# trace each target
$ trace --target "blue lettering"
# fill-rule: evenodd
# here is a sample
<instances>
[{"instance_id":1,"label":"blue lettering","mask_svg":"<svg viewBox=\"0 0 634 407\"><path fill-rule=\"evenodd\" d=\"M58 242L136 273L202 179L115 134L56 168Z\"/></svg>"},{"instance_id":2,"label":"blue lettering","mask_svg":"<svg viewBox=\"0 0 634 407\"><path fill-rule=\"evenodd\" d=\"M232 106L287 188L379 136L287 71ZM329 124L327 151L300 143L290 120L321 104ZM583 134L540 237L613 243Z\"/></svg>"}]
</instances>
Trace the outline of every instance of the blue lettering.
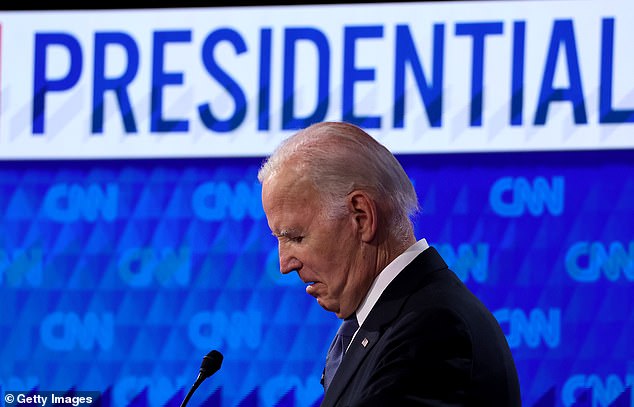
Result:
<instances>
[{"instance_id":1,"label":"blue lettering","mask_svg":"<svg viewBox=\"0 0 634 407\"><path fill-rule=\"evenodd\" d=\"M323 121L326 115L329 103L329 90L330 75L329 71L330 63L330 52L327 39L323 32L312 28L286 28L285 33L284 49L283 86L282 130L289 130L300 129L316 122ZM317 84L318 88L316 108L313 112L305 117L296 117L294 111L295 99L295 54L296 42L301 40L310 41L316 46L318 59L318 77Z\"/></svg>"},{"instance_id":2,"label":"blue lettering","mask_svg":"<svg viewBox=\"0 0 634 407\"><path fill-rule=\"evenodd\" d=\"M629 250L626 251L624 245L620 242L611 242L608 250L602 242L594 242L590 243L581 241L574 244L567 250L565 261L567 273L576 281L583 282L594 282L599 279L602 271L609 281L617 281L620 277L622 273L628 281L634 281L634 241L629 241Z\"/></svg>"},{"instance_id":3,"label":"blue lettering","mask_svg":"<svg viewBox=\"0 0 634 407\"><path fill-rule=\"evenodd\" d=\"M269 129L270 101L271 62L271 43L272 29L261 29L260 65L259 86L258 130L264 131Z\"/></svg>"},{"instance_id":4,"label":"blue lettering","mask_svg":"<svg viewBox=\"0 0 634 407\"><path fill-rule=\"evenodd\" d=\"M505 308L497 311L493 314L501 325L508 323L508 332L506 335L509 345L512 349L520 347L523 340L529 348L537 348L541 341L550 348L555 348L559 346L561 338L561 310L556 308L552 308L548 310L548 316L546 316L544 310L540 309L532 309L528 317L522 309L509 309Z\"/></svg>"},{"instance_id":5,"label":"blue lettering","mask_svg":"<svg viewBox=\"0 0 634 407\"><path fill-rule=\"evenodd\" d=\"M194 192L192 198L192 204L193 210L198 218L208 221L217 221L225 219L229 216L233 219L238 220L244 219L247 215L251 218L257 220L261 219L264 215L261 203L261 186L257 181L250 186L245 182L241 181L236 184L233 190L227 182L208 182L200 185Z\"/></svg>"},{"instance_id":6,"label":"blue lettering","mask_svg":"<svg viewBox=\"0 0 634 407\"><path fill-rule=\"evenodd\" d=\"M40 134L44 133L45 113L45 98L47 93L67 90L74 86L79 80L82 69L82 53L80 44L76 38L69 34L61 33L36 33L35 38L34 73L32 132L34 134ZM59 78L46 78L47 56L48 47L53 45L63 46L69 53L70 58L68 72L63 76Z\"/></svg>"},{"instance_id":7,"label":"blue lettering","mask_svg":"<svg viewBox=\"0 0 634 407\"><path fill-rule=\"evenodd\" d=\"M435 24L433 32L433 65L432 81L428 82L417 54L408 26L398 24L396 33L395 68L394 93L394 115L393 124L394 128L404 128L404 121L405 99L406 95L405 88L406 66L410 66L423 101L429 122L431 127L442 127L442 113L444 54L444 24Z\"/></svg>"},{"instance_id":8,"label":"blue lettering","mask_svg":"<svg viewBox=\"0 0 634 407\"><path fill-rule=\"evenodd\" d=\"M45 195L43 207L46 214L50 219L60 222L73 222L79 220L81 216L88 221L95 221L100 212L103 219L107 221L113 221L117 216L117 211L119 191L118 185L111 183L106 184L105 192L99 184L92 184L85 188L77 184L71 184L61 183L52 186Z\"/></svg>"},{"instance_id":9,"label":"blue lettering","mask_svg":"<svg viewBox=\"0 0 634 407\"><path fill-rule=\"evenodd\" d=\"M483 93L483 77L484 67L485 37L488 35L497 35L503 33L503 22L489 22L487 23L456 23L456 36L465 35L471 36L473 40L471 91L471 99L470 126L475 127L482 125Z\"/></svg>"},{"instance_id":10,"label":"blue lettering","mask_svg":"<svg viewBox=\"0 0 634 407\"><path fill-rule=\"evenodd\" d=\"M449 244L441 244L437 246L439 252L446 261L449 266L463 282L469 281L469 274L473 277L475 281L482 283L486 282L488 276L489 256L489 244L478 243L475 248L469 244L464 243L459 245L457 251Z\"/></svg>"},{"instance_id":11,"label":"blue lettering","mask_svg":"<svg viewBox=\"0 0 634 407\"><path fill-rule=\"evenodd\" d=\"M608 406L624 391L624 387L623 383L619 377L613 374L607 376L605 380L605 385L603 382L597 375L590 375L587 381L587 386L593 389L593 405L601 405Z\"/></svg>"},{"instance_id":12,"label":"blue lettering","mask_svg":"<svg viewBox=\"0 0 634 407\"><path fill-rule=\"evenodd\" d=\"M215 47L221 42L226 41L232 44L238 56L248 50L243 39L238 32L230 29L219 29L210 34L206 39L203 45L202 55L203 63L210 75L216 79L226 90L230 94L234 101L235 109L232 115L225 120L221 120L214 116L209 105L210 104L202 104L198 106L200 117L205 126L210 130L217 132L230 132L236 129L243 122L246 115L247 104L245 94L236 81L218 66L213 56Z\"/></svg>"},{"instance_id":13,"label":"blue lettering","mask_svg":"<svg viewBox=\"0 0 634 407\"><path fill-rule=\"evenodd\" d=\"M166 44L172 42L191 42L191 31L158 31L154 33L153 50L152 75L151 104L150 128L152 132L187 132L189 128L189 124L187 120L166 120L162 118L163 104L163 94L162 90L165 85L179 85L183 83L183 74L180 72L175 72L169 73L164 71L164 49Z\"/></svg>"},{"instance_id":14,"label":"blue lettering","mask_svg":"<svg viewBox=\"0 0 634 407\"><path fill-rule=\"evenodd\" d=\"M600 70L600 94L599 123L634 123L634 109L629 109L617 110L612 107L613 73L613 67L614 25L614 18L604 18L602 21L602 45Z\"/></svg>"},{"instance_id":15,"label":"blue lettering","mask_svg":"<svg viewBox=\"0 0 634 407\"><path fill-rule=\"evenodd\" d=\"M200 349L207 349L210 347L222 347L226 341L230 349L240 349L245 346L250 349L258 349L260 345L262 334L262 314L251 309L246 312L234 312L230 315L224 312L216 311L203 311L196 314L192 317L188 326L188 334L191 341L194 346Z\"/></svg>"},{"instance_id":16,"label":"blue lettering","mask_svg":"<svg viewBox=\"0 0 634 407\"><path fill-rule=\"evenodd\" d=\"M553 101L571 101L573 108L575 124L587 124L587 119L576 45L572 20L556 20L554 25L539 96L534 125L545 125L547 113L550 105ZM569 87L556 89L553 84L560 46L563 46L566 54L567 68L567 72L569 80Z\"/></svg>"},{"instance_id":17,"label":"blue lettering","mask_svg":"<svg viewBox=\"0 0 634 407\"><path fill-rule=\"evenodd\" d=\"M567 380L562 389L562 401L564 406L572 406L576 402L577 396L577 390L586 388L585 381L585 375L573 375Z\"/></svg>"},{"instance_id":18,"label":"blue lettering","mask_svg":"<svg viewBox=\"0 0 634 407\"><path fill-rule=\"evenodd\" d=\"M145 248L129 248L124 251L118 263L119 273L123 281L133 287L146 287L150 285L154 279L163 286L177 285L182 286L186 286L190 282L191 268L191 250L187 247L182 247L177 250L170 247L166 247L159 250L149 247Z\"/></svg>"},{"instance_id":19,"label":"blue lettering","mask_svg":"<svg viewBox=\"0 0 634 407\"><path fill-rule=\"evenodd\" d=\"M362 26L358 27L345 27L344 42L343 83L343 120L356 125L367 128L381 128L381 118L378 116L356 116L354 112L354 86L356 82L365 81L374 81L375 73L375 69L358 69L355 65L356 45L356 41L361 38L381 38L383 35L383 26Z\"/></svg>"},{"instance_id":20,"label":"blue lettering","mask_svg":"<svg viewBox=\"0 0 634 407\"><path fill-rule=\"evenodd\" d=\"M43 321L40 327L40 337L44 345L51 350L60 351L69 351L75 349L78 345L80 349L87 350L95 349L98 344L103 351L109 349L113 346L114 338L114 316L110 313L106 313L99 315L92 312L86 313L83 320L75 313L54 312L46 317Z\"/></svg>"},{"instance_id":21,"label":"blue lettering","mask_svg":"<svg viewBox=\"0 0 634 407\"><path fill-rule=\"evenodd\" d=\"M564 178L561 176L556 176L551 178L552 188L544 177L535 177L532 187L526 178L520 177L516 178L510 177L504 177L496 181L493 185L490 191L489 200L492 209L501 216L512 217L522 216L526 209L534 216L539 216L543 214L546 207L552 215L557 216L563 214L564 202ZM510 198L510 200L504 198Z\"/></svg>"},{"instance_id":22,"label":"blue lettering","mask_svg":"<svg viewBox=\"0 0 634 407\"><path fill-rule=\"evenodd\" d=\"M616 406L617 401L627 388L631 389L634 384L634 375L629 375L623 380L618 375L612 374L607 375L605 379L595 374L586 375L582 374L578 374L570 377L565 383L562 389L562 403L566 407L578 405L578 396L590 390L592 400L587 400L587 405L598 406Z\"/></svg>"},{"instance_id":23,"label":"blue lettering","mask_svg":"<svg viewBox=\"0 0 634 407\"><path fill-rule=\"evenodd\" d=\"M511 110L510 114L511 118L510 123L514 126L520 126L523 122L523 108L524 86L524 69L525 47L525 21L518 21L514 23L513 38L513 51L511 93Z\"/></svg>"},{"instance_id":24,"label":"blue lettering","mask_svg":"<svg viewBox=\"0 0 634 407\"><path fill-rule=\"evenodd\" d=\"M135 133L137 129L133 111L127 91L127 87L134 79L137 73L139 65L139 50L134 40L130 35L123 33L95 33L94 67L93 100L92 119L92 133L102 133L104 116L104 92L109 91L114 91L120 108L126 133ZM125 71L118 77L106 78L105 66L106 56L106 48L110 45L120 45L125 51L127 58Z\"/></svg>"}]
</instances>

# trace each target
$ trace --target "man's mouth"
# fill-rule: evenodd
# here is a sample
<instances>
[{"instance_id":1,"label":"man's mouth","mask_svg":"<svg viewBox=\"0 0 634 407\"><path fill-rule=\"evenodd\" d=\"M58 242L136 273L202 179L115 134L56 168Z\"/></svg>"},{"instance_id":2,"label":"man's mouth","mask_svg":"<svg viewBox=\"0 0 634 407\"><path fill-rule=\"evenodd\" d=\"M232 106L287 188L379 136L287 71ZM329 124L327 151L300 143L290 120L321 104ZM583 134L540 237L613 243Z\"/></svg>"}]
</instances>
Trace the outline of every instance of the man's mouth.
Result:
<instances>
[{"instance_id":1,"label":"man's mouth","mask_svg":"<svg viewBox=\"0 0 634 407\"><path fill-rule=\"evenodd\" d=\"M306 281L306 293L314 297L316 296L316 284L319 282L313 281Z\"/></svg>"}]
</instances>

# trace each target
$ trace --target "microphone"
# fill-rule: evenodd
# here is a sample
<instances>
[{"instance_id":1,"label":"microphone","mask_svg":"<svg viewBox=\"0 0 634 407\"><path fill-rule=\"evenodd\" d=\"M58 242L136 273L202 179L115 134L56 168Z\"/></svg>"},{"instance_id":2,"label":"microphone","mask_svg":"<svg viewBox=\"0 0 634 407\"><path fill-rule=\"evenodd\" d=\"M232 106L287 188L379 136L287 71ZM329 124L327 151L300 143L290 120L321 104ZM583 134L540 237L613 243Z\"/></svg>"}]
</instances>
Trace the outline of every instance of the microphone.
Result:
<instances>
[{"instance_id":1,"label":"microphone","mask_svg":"<svg viewBox=\"0 0 634 407\"><path fill-rule=\"evenodd\" d=\"M189 391L186 397L183 401L180 407L185 407L188 402L192 396L194 392L204 380L212 375L220 369L223 359L223 355L216 350L211 350L203 359L200 368L198 376L196 380Z\"/></svg>"}]
</instances>

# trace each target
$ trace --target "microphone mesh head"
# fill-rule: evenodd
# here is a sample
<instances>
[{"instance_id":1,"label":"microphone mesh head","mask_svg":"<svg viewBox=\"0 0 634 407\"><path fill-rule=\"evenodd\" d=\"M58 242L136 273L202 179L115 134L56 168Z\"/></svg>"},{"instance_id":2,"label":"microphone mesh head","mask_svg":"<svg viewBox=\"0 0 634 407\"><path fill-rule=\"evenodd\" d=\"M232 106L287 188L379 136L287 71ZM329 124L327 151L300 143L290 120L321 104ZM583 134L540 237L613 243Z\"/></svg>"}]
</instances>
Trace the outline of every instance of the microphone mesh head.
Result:
<instances>
[{"instance_id":1,"label":"microphone mesh head","mask_svg":"<svg viewBox=\"0 0 634 407\"><path fill-rule=\"evenodd\" d=\"M212 350L203 358L200 369L200 374L205 378L210 376L220 369L223 359L223 355L216 350Z\"/></svg>"}]
</instances>

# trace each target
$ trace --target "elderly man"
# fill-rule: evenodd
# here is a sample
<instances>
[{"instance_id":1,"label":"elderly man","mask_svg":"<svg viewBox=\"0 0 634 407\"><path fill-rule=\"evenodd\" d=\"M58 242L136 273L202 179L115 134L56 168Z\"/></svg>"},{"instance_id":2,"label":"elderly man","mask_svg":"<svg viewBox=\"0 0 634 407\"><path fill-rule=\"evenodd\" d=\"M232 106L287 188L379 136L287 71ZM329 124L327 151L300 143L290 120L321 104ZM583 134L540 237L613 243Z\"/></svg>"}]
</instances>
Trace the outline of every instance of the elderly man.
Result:
<instances>
[{"instance_id":1,"label":"elderly man","mask_svg":"<svg viewBox=\"0 0 634 407\"><path fill-rule=\"evenodd\" d=\"M428 245L425 239L416 240L410 218L418 209L416 192L401 165L387 149L358 127L345 123L327 122L313 125L285 140L265 162L258 175L262 188L262 200L269 226L278 240L281 273L296 272L307 285L306 290L323 308L336 314L343 323L328 352L323 380L325 395L321 406L453 406L512 407L521 405L519 384L514 362L503 332L491 313L448 268L436 250Z\"/></svg>"}]
</instances>

